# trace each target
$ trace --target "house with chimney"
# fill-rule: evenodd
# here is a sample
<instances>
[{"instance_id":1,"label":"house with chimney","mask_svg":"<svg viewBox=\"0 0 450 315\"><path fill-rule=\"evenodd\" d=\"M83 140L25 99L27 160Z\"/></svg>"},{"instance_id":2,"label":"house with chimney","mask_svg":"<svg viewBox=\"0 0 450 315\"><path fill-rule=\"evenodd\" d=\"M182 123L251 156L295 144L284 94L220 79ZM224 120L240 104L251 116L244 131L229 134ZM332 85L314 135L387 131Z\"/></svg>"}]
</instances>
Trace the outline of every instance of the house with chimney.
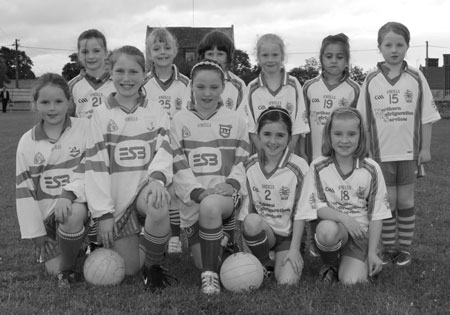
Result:
<instances>
[{"instance_id":1,"label":"house with chimney","mask_svg":"<svg viewBox=\"0 0 450 315\"><path fill-rule=\"evenodd\" d=\"M443 54L443 60L444 62L442 67L439 66L439 58L426 58L425 66L420 66L420 70L422 71L428 82L433 95L435 101L450 101L450 54Z\"/></svg>"}]
</instances>

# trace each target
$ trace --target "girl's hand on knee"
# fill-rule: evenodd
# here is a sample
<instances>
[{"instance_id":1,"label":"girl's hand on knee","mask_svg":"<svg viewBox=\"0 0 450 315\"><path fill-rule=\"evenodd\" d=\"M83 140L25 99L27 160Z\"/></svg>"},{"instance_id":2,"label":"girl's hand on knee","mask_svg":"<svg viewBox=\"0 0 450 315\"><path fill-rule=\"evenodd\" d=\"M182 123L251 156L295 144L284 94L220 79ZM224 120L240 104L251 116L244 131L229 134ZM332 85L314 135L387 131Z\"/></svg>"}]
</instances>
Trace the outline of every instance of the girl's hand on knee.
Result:
<instances>
[{"instance_id":1,"label":"girl's hand on knee","mask_svg":"<svg viewBox=\"0 0 450 315\"><path fill-rule=\"evenodd\" d=\"M377 275L382 269L382 261L378 256L376 253L369 253L368 256L368 260L369 276L371 277Z\"/></svg>"},{"instance_id":2,"label":"girl's hand on knee","mask_svg":"<svg viewBox=\"0 0 450 315\"><path fill-rule=\"evenodd\" d=\"M64 223L71 214L72 212L72 201L66 198L59 198L55 206L54 215L55 213L55 220L60 223Z\"/></svg>"},{"instance_id":3,"label":"girl's hand on knee","mask_svg":"<svg viewBox=\"0 0 450 315\"><path fill-rule=\"evenodd\" d=\"M220 183L213 187L214 193L219 194L225 196L232 196L234 192L234 190L233 186L227 183Z\"/></svg>"},{"instance_id":4,"label":"girl's hand on knee","mask_svg":"<svg viewBox=\"0 0 450 315\"><path fill-rule=\"evenodd\" d=\"M160 208L169 204L170 200L170 195L165 188L160 182L155 180L151 182L147 185L148 189L146 196L146 202L150 203L153 207L158 208Z\"/></svg>"},{"instance_id":5,"label":"girl's hand on knee","mask_svg":"<svg viewBox=\"0 0 450 315\"><path fill-rule=\"evenodd\" d=\"M99 227L99 234L101 238L102 243L105 248L109 248L114 246L114 235L117 235L117 226L116 226L114 218L108 218L103 220L99 220L98 229Z\"/></svg>"},{"instance_id":6,"label":"girl's hand on knee","mask_svg":"<svg viewBox=\"0 0 450 315\"><path fill-rule=\"evenodd\" d=\"M286 263L290 262L295 272L300 275L303 268L304 263L301 255L299 249L290 249L287 254L284 258L282 262L283 267Z\"/></svg>"},{"instance_id":7,"label":"girl's hand on knee","mask_svg":"<svg viewBox=\"0 0 450 315\"><path fill-rule=\"evenodd\" d=\"M345 220L342 223L346 229L347 231L353 239L363 239L367 237L367 233L366 232L358 222L353 218L347 215Z\"/></svg>"}]
</instances>

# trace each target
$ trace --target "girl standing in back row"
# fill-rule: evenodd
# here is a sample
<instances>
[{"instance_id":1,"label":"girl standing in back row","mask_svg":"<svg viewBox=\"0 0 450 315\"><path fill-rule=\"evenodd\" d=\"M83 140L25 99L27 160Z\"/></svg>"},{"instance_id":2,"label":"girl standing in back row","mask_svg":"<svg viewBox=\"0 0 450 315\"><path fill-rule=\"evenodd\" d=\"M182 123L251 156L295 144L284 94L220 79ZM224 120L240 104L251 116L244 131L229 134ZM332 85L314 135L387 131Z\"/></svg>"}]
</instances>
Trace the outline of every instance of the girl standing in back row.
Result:
<instances>
[{"instance_id":1,"label":"girl standing in back row","mask_svg":"<svg viewBox=\"0 0 450 315\"><path fill-rule=\"evenodd\" d=\"M292 119L293 123L292 137L289 144L290 149L293 150L297 145L301 134L305 134L309 132L309 127L306 115L304 99L301 86L297 79L289 75L285 69L283 63L286 55L284 42L278 35L272 34L265 34L258 40L256 50L258 63L261 68L261 72L258 78L249 83L248 88L248 105L246 109L246 113L248 117L248 123L251 143L255 146L257 151L260 149L256 127L256 123L259 116L264 110L270 107L278 107L286 109L289 113ZM304 156L304 152L299 152L301 156Z\"/></svg>"},{"instance_id":2,"label":"girl standing in back row","mask_svg":"<svg viewBox=\"0 0 450 315\"><path fill-rule=\"evenodd\" d=\"M93 108L103 105L106 98L111 92L116 91L110 77L110 74L105 63L108 56L107 44L105 36L99 31L95 29L89 29L80 34L77 42L78 54L78 58L84 68L79 75L72 79L69 83L73 104L70 110L70 114L80 117L90 118L92 116Z\"/></svg>"},{"instance_id":3,"label":"girl standing in back row","mask_svg":"<svg viewBox=\"0 0 450 315\"><path fill-rule=\"evenodd\" d=\"M358 103L358 107L367 123L369 134L370 153L374 160L380 163L387 186L392 213L392 218L383 222L382 240L383 244L383 263L394 263L400 266L406 265L411 262L410 248L415 228L414 189L419 166L431 160L430 149L432 129L432 124L441 118L434 103L432 95L426 79L421 72L413 68L404 60L409 47L410 37L409 31L402 23L390 22L382 26L378 33L378 47L383 56L384 61L377 64L377 69L368 74L362 88L361 95ZM395 245L398 237L398 247Z\"/></svg>"}]
</instances>

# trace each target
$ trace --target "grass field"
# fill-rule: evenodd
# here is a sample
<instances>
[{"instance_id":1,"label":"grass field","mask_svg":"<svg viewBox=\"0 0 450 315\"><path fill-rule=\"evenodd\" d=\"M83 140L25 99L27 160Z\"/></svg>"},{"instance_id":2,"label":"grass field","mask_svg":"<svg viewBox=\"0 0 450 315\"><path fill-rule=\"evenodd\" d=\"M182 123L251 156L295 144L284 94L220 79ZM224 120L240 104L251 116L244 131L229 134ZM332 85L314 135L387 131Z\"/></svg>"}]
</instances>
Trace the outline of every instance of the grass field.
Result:
<instances>
[{"instance_id":1,"label":"grass field","mask_svg":"<svg viewBox=\"0 0 450 315\"><path fill-rule=\"evenodd\" d=\"M34 119L31 112L14 112L0 115L0 222L0 314L216 314L421 314L450 314L450 240L449 236L450 216L450 120L443 120L434 125L432 144L432 162L426 165L426 177L418 181L416 191L417 227L412 251L414 260L410 266L401 268L390 266L384 269L378 279L368 284L360 284L348 287L338 284L330 286L316 281L314 277L320 267L320 260L306 258L301 282L292 288L280 287L272 282L264 283L259 291L242 294L223 293L219 296L206 297L199 293L199 273L194 267L186 249L182 256L169 257L166 264L174 275L179 278L180 284L170 288L158 295L144 292L140 276L127 278L120 286L104 288L91 286L85 283L76 284L68 291L58 290L54 280L45 275L43 266L35 263L31 241L21 240L15 210L15 154L17 142L22 134L32 126Z\"/></svg>"}]
</instances>

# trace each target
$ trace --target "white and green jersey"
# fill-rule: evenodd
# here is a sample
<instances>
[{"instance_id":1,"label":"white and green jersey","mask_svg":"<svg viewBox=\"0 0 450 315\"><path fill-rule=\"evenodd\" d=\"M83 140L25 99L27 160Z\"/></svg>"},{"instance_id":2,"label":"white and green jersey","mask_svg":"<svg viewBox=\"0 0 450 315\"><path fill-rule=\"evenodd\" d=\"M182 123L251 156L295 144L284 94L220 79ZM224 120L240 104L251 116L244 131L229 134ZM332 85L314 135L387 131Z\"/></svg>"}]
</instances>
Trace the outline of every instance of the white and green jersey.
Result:
<instances>
[{"instance_id":1,"label":"white and green jersey","mask_svg":"<svg viewBox=\"0 0 450 315\"><path fill-rule=\"evenodd\" d=\"M246 113L248 118L249 133L257 133L257 120L262 112L269 107L285 108L290 114L293 122L293 128L292 132L294 135L301 134L305 134L310 131L306 114L304 98L301 85L296 78L291 76L283 70L283 75L281 85L279 89L275 91L270 90L265 81L264 76L262 73L256 79L249 83L248 88L248 105L246 109Z\"/></svg>"},{"instance_id":2,"label":"white and green jersey","mask_svg":"<svg viewBox=\"0 0 450 315\"><path fill-rule=\"evenodd\" d=\"M198 205L190 197L194 189L201 188L205 189L213 187L217 184L226 182L230 184L238 191L245 195L245 176L244 163L248 156L249 143L246 123L243 118L235 111L225 108L222 103L209 117L203 118L195 109L195 105L191 104L189 108L176 113L171 123L171 135L174 157L174 173L173 186L178 197L183 203L180 210L181 226L186 227L190 226L198 220Z\"/></svg>"},{"instance_id":3,"label":"white and green jersey","mask_svg":"<svg viewBox=\"0 0 450 315\"><path fill-rule=\"evenodd\" d=\"M376 162L369 158L355 160L354 165L354 170L349 174L343 175L334 159L335 158L322 156L312 162L308 173L307 173L300 201L301 206L311 210L316 211L324 207L329 207L353 217L367 232L369 222L375 220L382 220L391 217L391 211L389 205L387 191L383 175L379 166Z\"/></svg>"},{"instance_id":4,"label":"white and green jersey","mask_svg":"<svg viewBox=\"0 0 450 315\"><path fill-rule=\"evenodd\" d=\"M361 111L368 130L370 148L372 156L378 162L409 160L416 160L421 147L421 132L423 124L432 123L440 119L439 113L435 104L427 81L421 72L409 66L405 61L401 73L397 78L391 79L386 75L388 70L382 62L377 65L377 69L368 74L362 88L357 108Z\"/></svg>"},{"instance_id":5,"label":"white and green jersey","mask_svg":"<svg viewBox=\"0 0 450 315\"><path fill-rule=\"evenodd\" d=\"M322 74L308 81L304 84L303 89L307 115L310 126L310 133L307 138L307 154L310 161L315 159L322 155L322 135L325 124L332 111L339 107L346 106L356 108L360 92L360 86L354 81L350 79L346 74L339 83L332 86L328 84Z\"/></svg>"},{"instance_id":6,"label":"white and green jersey","mask_svg":"<svg viewBox=\"0 0 450 315\"><path fill-rule=\"evenodd\" d=\"M242 222L249 213L256 213L263 217L277 235L288 236L292 233L293 220L313 220L317 218L317 212L311 209L303 207L299 202L300 195L304 182L304 177L308 169L308 165L305 160L286 149L277 167L271 173L266 173L263 165L258 155L254 155L246 162L247 194L244 199L238 218Z\"/></svg>"},{"instance_id":7,"label":"white and green jersey","mask_svg":"<svg viewBox=\"0 0 450 315\"><path fill-rule=\"evenodd\" d=\"M109 94L116 91L113 83L110 77L109 73L105 73L100 79L91 78L83 69L79 75L72 79L69 83L72 98L75 108L75 116L82 118L92 118L93 109L105 103L105 101Z\"/></svg>"},{"instance_id":8,"label":"white and green jersey","mask_svg":"<svg viewBox=\"0 0 450 315\"><path fill-rule=\"evenodd\" d=\"M149 73L145 80L144 87L147 98L150 103L157 103L166 110L166 111L171 119L176 112L182 109L183 99L186 95L189 82L188 78L179 72L178 68L174 65L172 65L173 69L173 76L166 82L161 81L155 73Z\"/></svg>"},{"instance_id":9,"label":"white and green jersey","mask_svg":"<svg viewBox=\"0 0 450 315\"><path fill-rule=\"evenodd\" d=\"M49 139L43 128L42 121L22 136L18 144L16 159L16 206L19 224L22 238L32 238L47 235L43 221L52 214L57 201L63 191L63 187L72 191L77 197L76 202L86 202L83 183L86 143L89 122L85 119L71 118L67 117L62 134L57 141ZM70 190L68 186L78 178L79 185L74 185Z\"/></svg>"},{"instance_id":10,"label":"white and green jersey","mask_svg":"<svg viewBox=\"0 0 450 315\"><path fill-rule=\"evenodd\" d=\"M172 181L172 153L169 134L170 120L164 109L158 104L152 105L143 97L135 107L129 110L120 105L111 94L107 99L105 105L95 109L92 118L88 144L85 176L86 180L86 195L93 217L96 218L109 213L113 214L116 221L132 203L138 194L141 187L145 185L149 176L162 181L167 185Z\"/></svg>"}]
</instances>

